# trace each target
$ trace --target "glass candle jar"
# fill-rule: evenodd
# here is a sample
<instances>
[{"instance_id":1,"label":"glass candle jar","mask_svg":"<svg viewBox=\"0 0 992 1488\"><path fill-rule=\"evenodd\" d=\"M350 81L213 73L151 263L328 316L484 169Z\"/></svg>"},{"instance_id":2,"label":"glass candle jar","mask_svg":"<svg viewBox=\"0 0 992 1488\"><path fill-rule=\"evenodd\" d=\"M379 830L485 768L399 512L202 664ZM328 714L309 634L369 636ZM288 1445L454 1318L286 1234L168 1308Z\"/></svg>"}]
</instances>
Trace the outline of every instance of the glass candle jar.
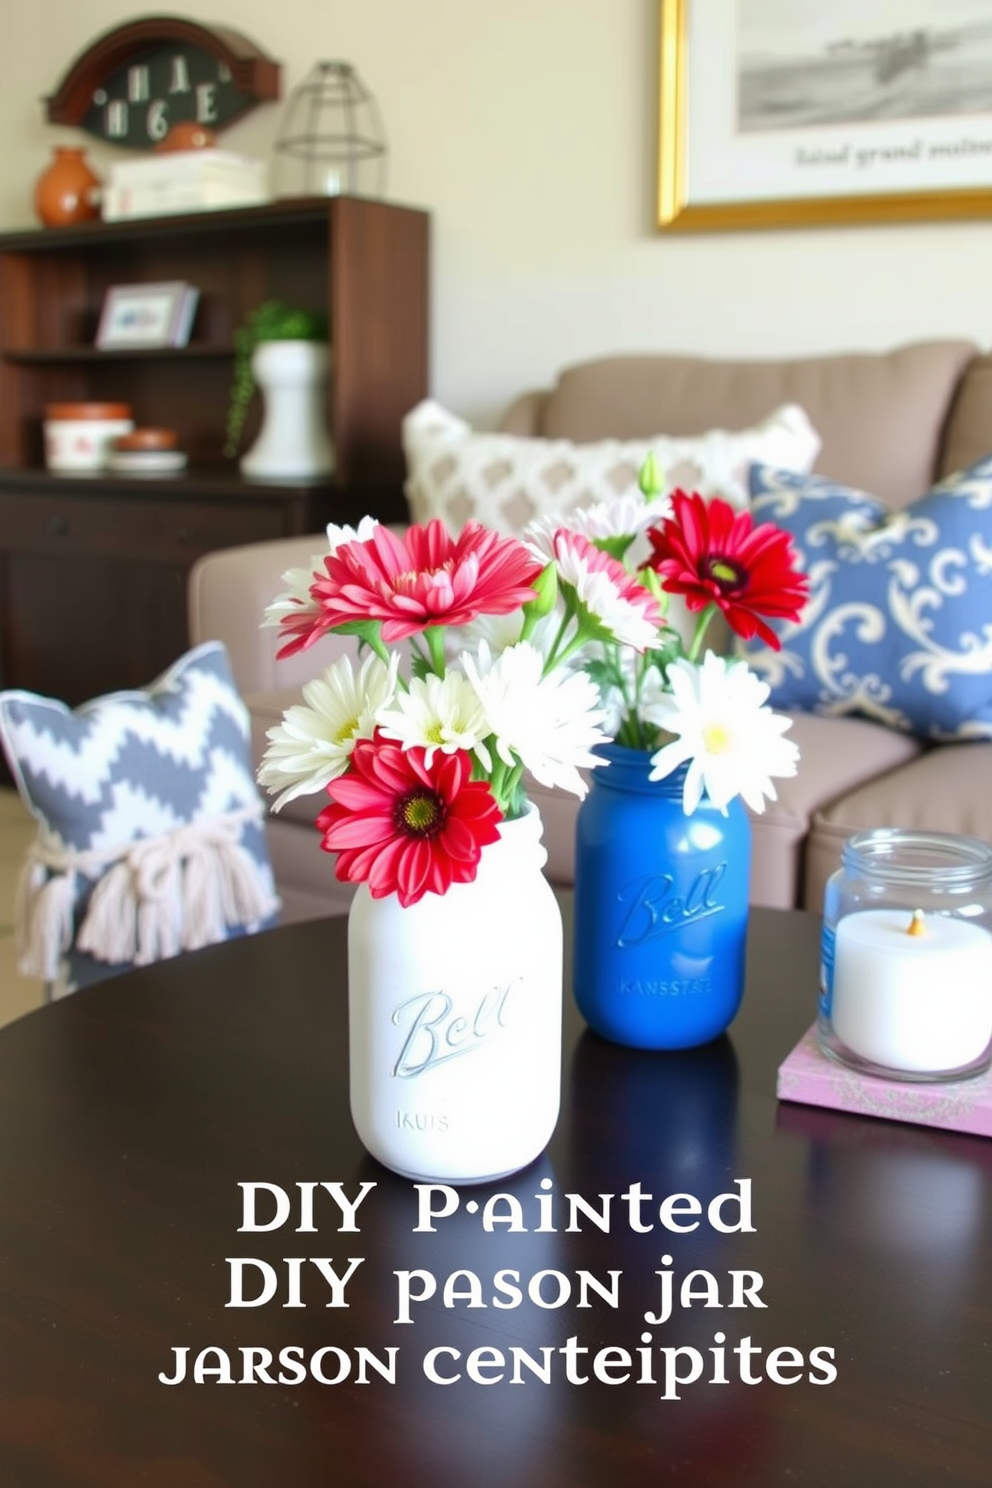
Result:
<instances>
[{"instance_id":1,"label":"glass candle jar","mask_svg":"<svg viewBox=\"0 0 992 1488\"><path fill-rule=\"evenodd\" d=\"M981 1073L992 1061L992 846L972 837L898 829L879 829L857 834L844 843L841 866L826 886L822 935L818 1032L820 1046L827 1055L860 1071L890 1079L937 1083Z\"/></svg>"}]
</instances>

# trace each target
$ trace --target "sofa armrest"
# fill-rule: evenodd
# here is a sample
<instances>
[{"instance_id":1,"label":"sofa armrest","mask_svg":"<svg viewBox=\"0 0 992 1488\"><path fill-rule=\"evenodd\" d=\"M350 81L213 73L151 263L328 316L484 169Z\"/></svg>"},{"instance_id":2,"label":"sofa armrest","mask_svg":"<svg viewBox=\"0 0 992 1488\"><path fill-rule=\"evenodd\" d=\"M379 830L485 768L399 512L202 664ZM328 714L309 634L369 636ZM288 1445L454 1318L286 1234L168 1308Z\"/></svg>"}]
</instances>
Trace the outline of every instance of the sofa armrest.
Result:
<instances>
[{"instance_id":1,"label":"sofa armrest","mask_svg":"<svg viewBox=\"0 0 992 1488\"><path fill-rule=\"evenodd\" d=\"M196 560L190 572L187 591L189 632L192 645L210 639L222 640L228 651L235 680L241 694L297 688L320 672L352 641L332 636L325 637L317 647L281 661L276 660L280 632L274 627L261 627L265 609L286 587L281 576L291 568L312 567L315 556L327 551L322 533L310 534L233 547L206 554Z\"/></svg>"},{"instance_id":2,"label":"sofa armrest","mask_svg":"<svg viewBox=\"0 0 992 1488\"><path fill-rule=\"evenodd\" d=\"M540 436L543 431L543 417L550 394L545 390L537 390L518 395L505 412L499 422L499 432L520 436Z\"/></svg>"}]
</instances>

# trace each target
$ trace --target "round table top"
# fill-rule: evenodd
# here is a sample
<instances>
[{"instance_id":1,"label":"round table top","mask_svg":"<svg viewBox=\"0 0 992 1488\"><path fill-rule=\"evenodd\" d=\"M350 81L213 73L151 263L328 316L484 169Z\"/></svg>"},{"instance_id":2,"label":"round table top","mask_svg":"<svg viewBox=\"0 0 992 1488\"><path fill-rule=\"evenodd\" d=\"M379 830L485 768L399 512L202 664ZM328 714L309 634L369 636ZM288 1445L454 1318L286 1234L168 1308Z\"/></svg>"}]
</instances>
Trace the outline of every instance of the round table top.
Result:
<instances>
[{"instance_id":1,"label":"round table top","mask_svg":"<svg viewBox=\"0 0 992 1488\"><path fill-rule=\"evenodd\" d=\"M775 1101L776 1068L815 1016L818 920L758 909L750 918L748 991L730 1034L701 1050L655 1055L611 1046L587 1032L566 993L562 1115L550 1148L529 1170L487 1188L425 1195L371 1161L356 1139L348 1114L345 920L325 920L246 938L105 982L0 1029L0 1483L17 1488L314 1488L404 1485L555 1488L671 1482L692 1485L988 1484L992 1470L992 1146L987 1139ZM675 1230L690 1212L661 1202L680 1193L701 1201L695 1229ZM281 1228L241 1230L251 1183L259 1225L289 1214ZM430 1221L420 1203L452 1212Z\"/></svg>"}]
</instances>

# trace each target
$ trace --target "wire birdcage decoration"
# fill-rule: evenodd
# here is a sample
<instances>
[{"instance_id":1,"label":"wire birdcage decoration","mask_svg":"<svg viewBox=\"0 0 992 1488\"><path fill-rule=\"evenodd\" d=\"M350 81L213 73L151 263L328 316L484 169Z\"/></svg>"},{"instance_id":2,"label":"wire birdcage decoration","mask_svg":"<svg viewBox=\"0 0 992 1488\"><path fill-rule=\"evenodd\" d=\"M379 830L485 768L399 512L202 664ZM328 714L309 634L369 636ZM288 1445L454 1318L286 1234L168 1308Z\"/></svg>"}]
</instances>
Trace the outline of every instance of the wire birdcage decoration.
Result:
<instances>
[{"instance_id":1,"label":"wire birdcage decoration","mask_svg":"<svg viewBox=\"0 0 992 1488\"><path fill-rule=\"evenodd\" d=\"M290 96L275 146L275 191L277 196L342 194L383 197L385 189L388 150L381 116L375 99L350 63L324 60L316 64Z\"/></svg>"}]
</instances>

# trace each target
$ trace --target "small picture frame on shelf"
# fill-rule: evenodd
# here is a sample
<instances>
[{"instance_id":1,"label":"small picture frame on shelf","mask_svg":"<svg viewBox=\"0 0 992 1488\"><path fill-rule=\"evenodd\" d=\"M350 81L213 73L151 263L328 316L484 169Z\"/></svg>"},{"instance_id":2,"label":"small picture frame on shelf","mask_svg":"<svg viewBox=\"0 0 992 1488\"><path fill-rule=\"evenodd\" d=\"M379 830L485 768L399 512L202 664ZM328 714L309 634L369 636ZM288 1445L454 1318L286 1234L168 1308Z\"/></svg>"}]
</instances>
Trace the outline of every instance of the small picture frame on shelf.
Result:
<instances>
[{"instance_id":1,"label":"small picture frame on shelf","mask_svg":"<svg viewBox=\"0 0 992 1488\"><path fill-rule=\"evenodd\" d=\"M200 291L183 280L157 283L111 286L106 291L95 341L97 348L107 350L187 346Z\"/></svg>"}]
</instances>

